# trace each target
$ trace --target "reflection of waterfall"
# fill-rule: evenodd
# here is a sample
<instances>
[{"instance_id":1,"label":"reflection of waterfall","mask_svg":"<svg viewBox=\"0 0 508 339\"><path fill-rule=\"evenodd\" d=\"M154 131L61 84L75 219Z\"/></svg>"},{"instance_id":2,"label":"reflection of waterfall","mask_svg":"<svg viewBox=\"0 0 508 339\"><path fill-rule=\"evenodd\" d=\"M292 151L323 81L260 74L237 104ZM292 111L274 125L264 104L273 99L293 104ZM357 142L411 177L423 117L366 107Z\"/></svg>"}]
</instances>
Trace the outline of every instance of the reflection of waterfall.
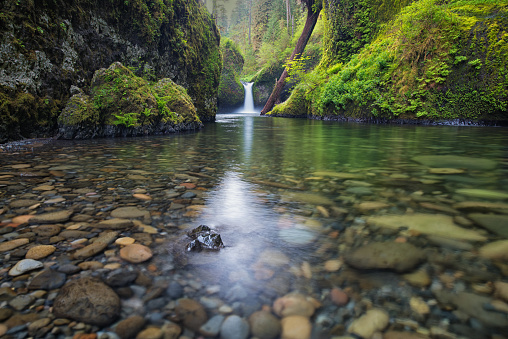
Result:
<instances>
[{"instance_id":1,"label":"reflection of waterfall","mask_svg":"<svg viewBox=\"0 0 508 339\"><path fill-rule=\"evenodd\" d=\"M252 90L253 83L244 83L242 82L243 85L245 90L245 95L243 112L248 113L253 113L255 112L254 107L253 95Z\"/></svg>"}]
</instances>

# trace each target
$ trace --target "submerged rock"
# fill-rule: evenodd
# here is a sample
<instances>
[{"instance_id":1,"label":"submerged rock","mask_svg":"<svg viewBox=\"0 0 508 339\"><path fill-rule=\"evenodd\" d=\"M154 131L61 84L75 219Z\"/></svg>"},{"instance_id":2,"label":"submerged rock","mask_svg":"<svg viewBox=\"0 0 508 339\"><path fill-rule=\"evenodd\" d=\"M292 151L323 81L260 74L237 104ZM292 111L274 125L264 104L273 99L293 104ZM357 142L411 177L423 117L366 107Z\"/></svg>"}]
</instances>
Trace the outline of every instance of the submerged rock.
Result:
<instances>
[{"instance_id":1,"label":"submerged rock","mask_svg":"<svg viewBox=\"0 0 508 339\"><path fill-rule=\"evenodd\" d=\"M430 155L428 156L415 156L412 160L426 166L437 168L464 168L472 170L491 170L497 167L497 163L494 161L489 159L469 157L458 156L450 155Z\"/></svg>"},{"instance_id":2,"label":"submerged rock","mask_svg":"<svg viewBox=\"0 0 508 339\"><path fill-rule=\"evenodd\" d=\"M56 317L68 318L94 325L102 327L111 324L120 314L121 305L119 297L110 287L96 279L85 277L67 283L59 292L54 302L54 307L53 311Z\"/></svg>"},{"instance_id":3,"label":"submerged rock","mask_svg":"<svg viewBox=\"0 0 508 339\"><path fill-rule=\"evenodd\" d=\"M476 231L460 227L455 224L452 217L446 215L417 213L412 214L398 215L391 215L375 216L367 218L367 224L385 228L398 229L402 227L407 227L408 229L417 231L423 234L429 234L449 238L473 241L484 241L488 239Z\"/></svg>"},{"instance_id":4,"label":"submerged rock","mask_svg":"<svg viewBox=\"0 0 508 339\"><path fill-rule=\"evenodd\" d=\"M408 243L383 242L381 243L371 243L356 249L348 255L346 257L346 262L351 266L360 269L390 269L399 272L406 272L413 269L425 259L425 255L423 251Z\"/></svg>"},{"instance_id":5,"label":"submerged rock","mask_svg":"<svg viewBox=\"0 0 508 339\"><path fill-rule=\"evenodd\" d=\"M186 251L200 251L204 249L207 250L219 250L225 247L219 234L214 231L205 225L201 225L187 234L193 240L186 245Z\"/></svg>"}]
</instances>

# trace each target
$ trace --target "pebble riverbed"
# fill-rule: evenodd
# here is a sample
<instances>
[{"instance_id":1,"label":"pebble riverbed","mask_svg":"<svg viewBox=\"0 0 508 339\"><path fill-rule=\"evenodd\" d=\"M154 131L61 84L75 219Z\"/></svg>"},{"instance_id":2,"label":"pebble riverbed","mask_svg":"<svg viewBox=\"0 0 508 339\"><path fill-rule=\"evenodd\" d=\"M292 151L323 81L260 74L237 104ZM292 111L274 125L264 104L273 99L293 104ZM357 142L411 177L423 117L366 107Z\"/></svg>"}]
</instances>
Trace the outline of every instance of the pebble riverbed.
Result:
<instances>
[{"instance_id":1,"label":"pebble riverbed","mask_svg":"<svg viewBox=\"0 0 508 339\"><path fill-rule=\"evenodd\" d=\"M356 338L397 339L508 338L508 158L495 159L457 155L418 155L386 165L357 168L335 166L333 170L297 166L278 172L266 164L254 164L243 170L230 165L235 151L226 144L190 146L184 143L197 135L76 142L39 142L33 147L28 143L0 151L0 336L7 338L183 338L263 339ZM186 252L187 232L204 223L220 233L226 247L220 251Z\"/></svg>"}]
</instances>

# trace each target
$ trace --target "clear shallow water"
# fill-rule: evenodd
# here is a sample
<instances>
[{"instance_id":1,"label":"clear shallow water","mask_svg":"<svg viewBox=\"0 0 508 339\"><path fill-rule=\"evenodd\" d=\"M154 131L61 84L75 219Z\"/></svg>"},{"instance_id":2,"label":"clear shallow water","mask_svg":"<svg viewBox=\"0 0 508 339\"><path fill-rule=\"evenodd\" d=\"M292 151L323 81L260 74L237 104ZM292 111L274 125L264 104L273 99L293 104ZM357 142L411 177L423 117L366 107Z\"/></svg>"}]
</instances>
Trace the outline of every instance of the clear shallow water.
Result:
<instances>
[{"instance_id":1,"label":"clear shallow water","mask_svg":"<svg viewBox=\"0 0 508 339\"><path fill-rule=\"evenodd\" d=\"M187 296L197 299L208 295L230 305L244 316L290 291L297 290L322 300L327 321L323 326L329 329L346 322L351 315L342 318L326 299L331 287L349 288L358 300L367 297L377 306L386 307L385 300L374 293L379 290L408 299L419 290L404 285L399 274L370 272L359 277L360 271L348 269L343 256L350 250L370 241L391 241L403 237L422 248L432 249L443 256L453 254L460 264L466 263L472 267L485 267L499 279L507 279L492 263L476 258L476 249L485 243L473 243L473 250L459 251L427 242L425 237L401 231L382 232L366 227L367 218L374 215L424 213L466 217L470 211L456 211L455 204L465 201L507 203L508 185L508 132L502 128L434 127L348 124L296 119L266 118L253 114L219 114L215 123L196 133L141 138L80 141L59 141L19 154L0 154L2 175L12 174L12 164L30 164L28 171L57 171L62 173L48 177L22 176L14 182L1 181L0 207L32 191L37 185L50 184L63 188L41 197L42 201L63 196L66 201L41 207L72 208L93 214L96 219L106 218L113 208L129 205L150 211L152 216L150 225L157 230L152 247L157 252L153 262L160 271L159 276L195 282L186 289ZM221 252L186 253L183 249L186 241L185 232L204 223L220 233L226 246ZM440 155L487 159L493 166L487 170L476 168L474 159L454 166L429 166L416 162L411 158L428 155ZM186 200L179 197L182 183L194 183L198 187L187 189L197 195ZM393 317L412 318L405 301L400 301L400 310L391 310ZM141 188L154 199L147 202L132 199L132 191ZM462 173L450 174L430 173L429 167L460 168ZM505 238L473 225L489 242ZM367 201L381 202L387 205L378 209L362 209L359 204ZM435 283L443 283L433 263L425 263ZM94 194L87 197L72 194L77 187L90 187ZM460 193L464 189L495 191L494 198L475 191L472 195ZM471 291L471 284L456 280L462 291ZM506 216L506 210L489 211ZM205 289L216 285L212 292Z\"/></svg>"}]
</instances>

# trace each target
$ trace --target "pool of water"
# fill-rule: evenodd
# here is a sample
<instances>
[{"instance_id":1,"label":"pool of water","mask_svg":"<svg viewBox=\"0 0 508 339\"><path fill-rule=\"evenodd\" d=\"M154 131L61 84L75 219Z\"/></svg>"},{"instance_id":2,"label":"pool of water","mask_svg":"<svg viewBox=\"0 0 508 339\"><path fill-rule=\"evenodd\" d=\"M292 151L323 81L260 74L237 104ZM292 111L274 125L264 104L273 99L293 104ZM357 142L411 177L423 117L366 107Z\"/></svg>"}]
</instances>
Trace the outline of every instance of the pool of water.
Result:
<instances>
[{"instance_id":1,"label":"pool of water","mask_svg":"<svg viewBox=\"0 0 508 339\"><path fill-rule=\"evenodd\" d=\"M142 221L149 228L150 242L140 236L156 253L150 263L138 264L135 268L153 273L153 280L165 286L174 280L184 286L184 296L203 302L212 316L223 304L244 318L293 290L311 296L322 304L312 319L315 338L339 335L368 308L379 307L389 312L392 329L430 334L437 326L448 334L465 337L488 336L503 333L503 325L492 325L475 319L473 310L454 302L447 308L434 290L442 290L448 293L470 293L490 299L495 292L491 284L508 280L505 255L493 258L480 255L484 245L507 240L508 223L508 132L502 128L431 126L365 125L296 119L268 118L245 114L217 114L217 121L196 133L140 138L79 141L59 141L17 151L0 153L0 206L5 224L18 215L65 209L92 216L94 222L109 218L109 212L117 207L134 206L150 212L150 218ZM373 242L410 244L425 253L425 259L403 272L376 266L362 269L349 262L347 257L356 249ZM219 232L226 248L219 251L185 252L186 233L202 223ZM29 210L8 208L10 202L27 197L40 200L41 205ZM172 312L125 305L122 317L134 313L167 315ZM329 299L333 288L347 291L350 302L342 308ZM416 297L426 304L431 311L420 315L408 302ZM403 274L424 271L429 282L419 285ZM112 253L100 259L105 263L120 261ZM133 192L149 196L150 200L134 199ZM13 261L8 256L4 261L4 269ZM137 232L129 230L122 234L128 237ZM52 186L46 190L37 190L41 185ZM489 215L498 219L487 221ZM472 238L463 237L470 231Z\"/></svg>"}]
</instances>

